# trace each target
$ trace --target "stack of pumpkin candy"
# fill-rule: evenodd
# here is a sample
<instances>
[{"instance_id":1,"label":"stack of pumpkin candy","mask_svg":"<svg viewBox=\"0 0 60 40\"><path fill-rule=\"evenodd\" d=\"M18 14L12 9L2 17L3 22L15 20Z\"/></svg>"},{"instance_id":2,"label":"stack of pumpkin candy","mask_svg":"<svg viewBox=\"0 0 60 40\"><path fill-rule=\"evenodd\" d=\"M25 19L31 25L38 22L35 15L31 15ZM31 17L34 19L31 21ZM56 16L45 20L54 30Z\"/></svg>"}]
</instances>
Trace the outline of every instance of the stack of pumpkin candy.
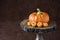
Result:
<instances>
[{"instance_id":1,"label":"stack of pumpkin candy","mask_svg":"<svg viewBox=\"0 0 60 40\"><path fill-rule=\"evenodd\" d=\"M39 7L38 9L37 7L37 12L34 12L30 14L28 20L27 25L31 27L48 27L49 17L49 15L45 12L40 11Z\"/></svg>"}]
</instances>

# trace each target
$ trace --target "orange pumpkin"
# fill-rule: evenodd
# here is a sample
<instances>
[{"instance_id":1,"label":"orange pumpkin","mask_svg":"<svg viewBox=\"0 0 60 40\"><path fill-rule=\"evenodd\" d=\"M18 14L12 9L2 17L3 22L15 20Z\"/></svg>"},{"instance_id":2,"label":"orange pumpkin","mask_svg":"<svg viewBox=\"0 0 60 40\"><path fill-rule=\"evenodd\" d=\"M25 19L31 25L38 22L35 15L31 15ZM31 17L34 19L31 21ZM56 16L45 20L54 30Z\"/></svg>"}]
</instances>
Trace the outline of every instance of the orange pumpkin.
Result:
<instances>
[{"instance_id":1,"label":"orange pumpkin","mask_svg":"<svg viewBox=\"0 0 60 40\"><path fill-rule=\"evenodd\" d=\"M29 15L29 22L48 22L49 20L49 15L45 12L41 12L40 9L37 9L37 12L34 12Z\"/></svg>"}]
</instances>

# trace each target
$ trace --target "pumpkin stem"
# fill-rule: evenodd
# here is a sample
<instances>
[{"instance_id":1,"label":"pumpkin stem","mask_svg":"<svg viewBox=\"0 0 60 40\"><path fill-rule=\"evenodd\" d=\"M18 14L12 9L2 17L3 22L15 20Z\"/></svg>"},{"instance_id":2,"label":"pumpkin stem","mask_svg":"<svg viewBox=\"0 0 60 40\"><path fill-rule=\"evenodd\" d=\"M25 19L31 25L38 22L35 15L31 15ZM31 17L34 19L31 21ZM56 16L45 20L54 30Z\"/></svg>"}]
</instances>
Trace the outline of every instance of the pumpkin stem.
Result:
<instances>
[{"instance_id":1,"label":"pumpkin stem","mask_svg":"<svg viewBox=\"0 0 60 40\"><path fill-rule=\"evenodd\" d=\"M37 15L41 15L41 12L39 8L37 8L37 12L38 10Z\"/></svg>"}]
</instances>

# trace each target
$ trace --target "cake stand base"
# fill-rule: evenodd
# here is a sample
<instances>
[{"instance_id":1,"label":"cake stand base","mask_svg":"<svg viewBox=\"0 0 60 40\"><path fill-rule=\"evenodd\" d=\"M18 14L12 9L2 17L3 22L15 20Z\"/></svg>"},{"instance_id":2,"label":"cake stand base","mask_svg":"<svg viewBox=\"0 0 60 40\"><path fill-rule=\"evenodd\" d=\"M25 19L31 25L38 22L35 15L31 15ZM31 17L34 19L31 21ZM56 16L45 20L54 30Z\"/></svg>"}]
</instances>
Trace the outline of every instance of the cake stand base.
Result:
<instances>
[{"instance_id":1,"label":"cake stand base","mask_svg":"<svg viewBox=\"0 0 60 40\"><path fill-rule=\"evenodd\" d=\"M44 39L42 34L38 34L38 32L36 35L36 39L34 40L44 40Z\"/></svg>"}]
</instances>

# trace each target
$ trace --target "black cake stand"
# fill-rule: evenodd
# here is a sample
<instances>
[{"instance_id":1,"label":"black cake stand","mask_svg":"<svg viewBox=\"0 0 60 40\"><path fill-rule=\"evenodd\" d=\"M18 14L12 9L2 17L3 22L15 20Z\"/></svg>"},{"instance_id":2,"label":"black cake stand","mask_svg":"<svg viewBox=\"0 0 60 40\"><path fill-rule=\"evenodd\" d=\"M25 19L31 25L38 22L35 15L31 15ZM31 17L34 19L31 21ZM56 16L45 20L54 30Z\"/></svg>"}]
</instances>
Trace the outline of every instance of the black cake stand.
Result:
<instances>
[{"instance_id":1,"label":"black cake stand","mask_svg":"<svg viewBox=\"0 0 60 40\"><path fill-rule=\"evenodd\" d=\"M25 20L21 21L20 25L21 29L27 32L32 32L36 33L36 39L34 40L44 40L43 35L43 33L47 33L55 30L56 29L56 25L55 21L50 21L48 27L44 27L40 28L36 27L37 28L31 28L31 27L27 25L28 19L23 19Z\"/></svg>"}]
</instances>

